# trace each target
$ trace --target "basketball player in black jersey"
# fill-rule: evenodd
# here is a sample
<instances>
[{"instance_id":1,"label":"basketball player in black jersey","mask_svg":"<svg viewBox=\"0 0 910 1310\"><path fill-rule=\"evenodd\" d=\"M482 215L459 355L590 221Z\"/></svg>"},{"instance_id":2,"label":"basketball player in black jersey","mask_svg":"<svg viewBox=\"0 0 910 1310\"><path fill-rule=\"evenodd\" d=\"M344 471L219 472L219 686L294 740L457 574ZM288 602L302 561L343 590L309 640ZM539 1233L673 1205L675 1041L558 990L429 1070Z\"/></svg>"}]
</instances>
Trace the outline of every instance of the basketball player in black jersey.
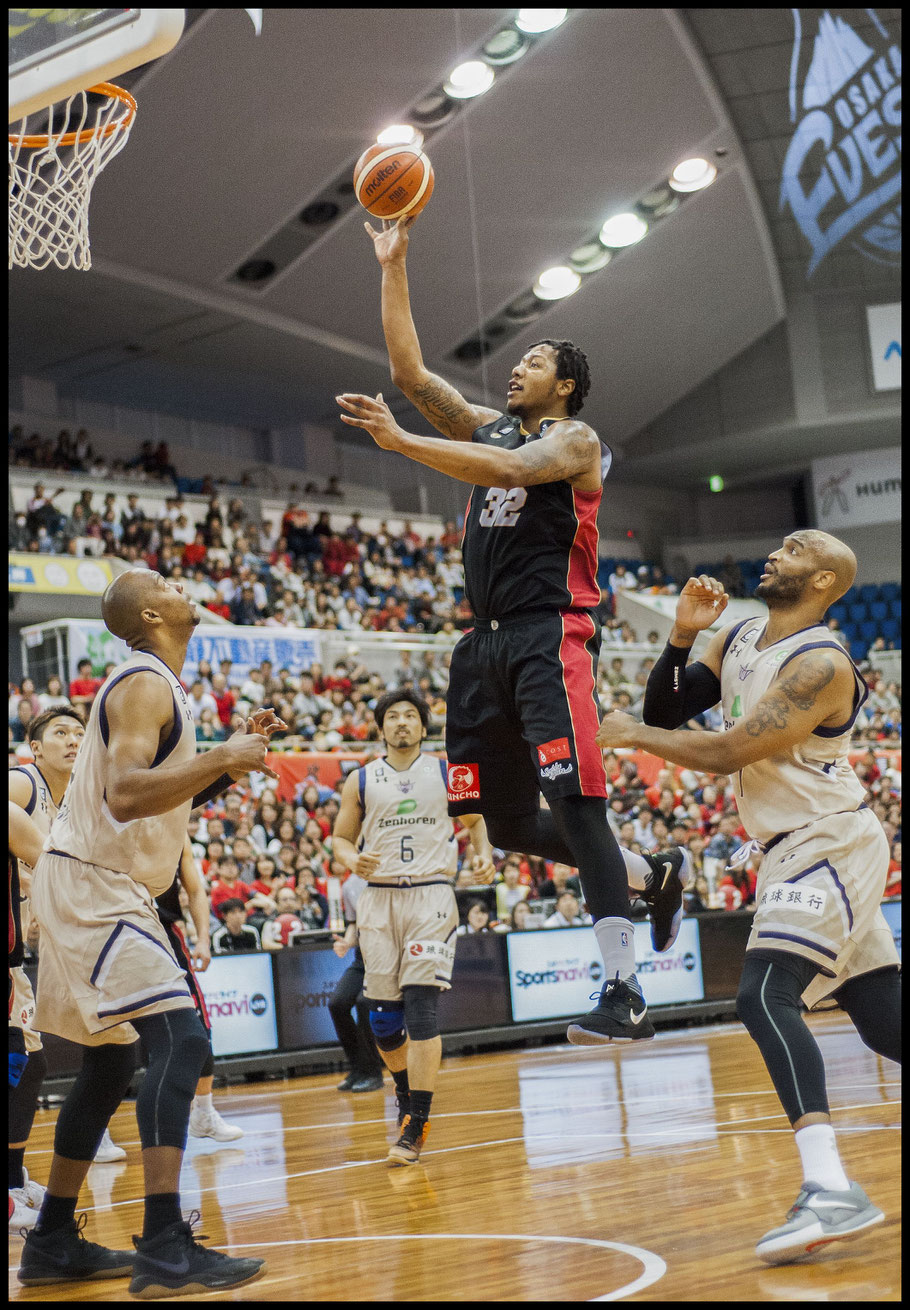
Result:
<instances>
[{"instance_id":1,"label":"basketball player in black jersey","mask_svg":"<svg viewBox=\"0 0 910 1310\"><path fill-rule=\"evenodd\" d=\"M629 855L630 872L605 818L606 773L594 739L601 715L595 687L601 634L592 612L599 601L597 512L612 453L589 426L576 418L590 386L586 357L572 342L547 340L532 344L512 371L505 411L469 405L457 391L425 368L410 310L405 261L411 220L402 219L378 233L365 224L382 269L382 316L393 381L452 444L404 433L381 398L347 394L338 398L347 423L367 429L378 445L473 485L465 520L463 551L466 591L476 622L453 652L447 710L448 800L451 815L480 811L493 844L576 866L607 971L595 1011L569 1028L569 1040L581 1044L638 1040L655 1035L635 975L634 936L629 916L628 876L652 903L652 931L657 949L667 949L678 932L683 881L688 871L685 852L663 853L659 860ZM540 807L541 790L549 808Z\"/></svg>"}]
</instances>

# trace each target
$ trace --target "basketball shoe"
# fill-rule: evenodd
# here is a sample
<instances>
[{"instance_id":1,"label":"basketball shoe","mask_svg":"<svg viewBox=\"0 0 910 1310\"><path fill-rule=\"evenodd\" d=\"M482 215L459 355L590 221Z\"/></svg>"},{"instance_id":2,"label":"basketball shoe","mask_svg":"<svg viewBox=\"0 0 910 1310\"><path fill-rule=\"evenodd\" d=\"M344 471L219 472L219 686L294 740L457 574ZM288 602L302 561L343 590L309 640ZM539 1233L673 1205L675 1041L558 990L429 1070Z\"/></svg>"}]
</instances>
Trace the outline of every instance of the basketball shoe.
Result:
<instances>
[{"instance_id":1,"label":"basketball shoe","mask_svg":"<svg viewBox=\"0 0 910 1310\"><path fill-rule=\"evenodd\" d=\"M201 1218L200 1211L193 1211L189 1221L175 1223L149 1239L133 1238L136 1250L129 1292L141 1299L153 1299L232 1288L251 1282L267 1272L265 1262L262 1258L236 1258L204 1246L194 1237L192 1225Z\"/></svg>"},{"instance_id":2,"label":"basketball shoe","mask_svg":"<svg viewBox=\"0 0 910 1310\"><path fill-rule=\"evenodd\" d=\"M108 1129L106 1129L93 1159L93 1163L98 1164L111 1163L126 1159L127 1153L123 1148L113 1143Z\"/></svg>"},{"instance_id":3,"label":"basketball shoe","mask_svg":"<svg viewBox=\"0 0 910 1310\"><path fill-rule=\"evenodd\" d=\"M642 856L651 867L652 875L647 887L639 894L648 906L650 911L652 947L655 951L661 953L669 949L677 939L683 915L683 889L690 880L693 872L691 858L687 848L675 847L663 852L655 853L642 852Z\"/></svg>"},{"instance_id":4,"label":"basketball shoe","mask_svg":"<svg viewBox=\"0 0 910 1310\"><path fill-rule=\"evenodd\" d=\"M240 1126L228 1124L214 1108L200 1105L194 1100L191 1110L189 1125L189 1134L198 1138L208 1137L220 1142L236 1140L244 1135L244 1131Z\"/></svg>"},{"instance_id":5,"label":"basketball shoe","mask_svg":"<svg viewBox=\"0 0 910 1310\"><path fill-rule=\"evenodd\" d=\"M36 1224L46 1188L30 1180L27 1171L23 1168L23 1185L18 1188L9 1188L9 1197L13 1206L9 1219L9 1230L17 1234L20 1228L32 1228Z\"/></svg>"},{"instance_id":6,"label":"basketball shoe","mask_svg":"<svg viewBox=\"0 0 910 1310\"><path fill-rule=\"evenodd\" d=\"M429 1123L407 1114L404 1118L400 1138L390 1147L387 1159L390 1166L395 1166L416 1164L429 1131Z\"/></svg>"},{"instance_id":7,"label":"basketball shoe","mask_svg":"<svg viewBox=\"0 0 910 1310\"><path fill-rule=\"evenodd\" d=\"M134 1252L111 1250L87 1240L81 1235L87 1221L87 1215L83 1213L62 1227L41 1233L34 1228L28 1231L20 1259L18 1281L26 1286L52 1284L73 1281L108 1279L127 1276L133 1272Z\"/></svg>"},{"instance_id":8,"label":"basketball shoe","mask_svg":"<svg viewBox=\"0 0 910 1310\"><path fill-rule=\"evenodd\" d=\"M831 1243L852 1238L885 1220L884 1213L874 1206L858 1184L852 1183L847 1191L826 1190L812 1182L806 1182L788 1213L785 1224L766 1233L756 1245L756 1254L768 1264L783 1264L800 1260Z\"/></svg>"},{"instance_id":9,"label":"basketball shoe","mask_svg":"<svg viewBox=\"0 0 910 1310\"><path fill-rule=\"evenodd\" d=\"M621 980L618 975L606 982L599 993L593 993L591 999L598 998L598 1004L588 1015L569 1026L567 1036L569 1042L578 1045L596 1045L609 1042L625 1042L645 1040L654 1037L655 1031L647 1015L647 1006L635 979Z\"/></svg>"}]
</instances>

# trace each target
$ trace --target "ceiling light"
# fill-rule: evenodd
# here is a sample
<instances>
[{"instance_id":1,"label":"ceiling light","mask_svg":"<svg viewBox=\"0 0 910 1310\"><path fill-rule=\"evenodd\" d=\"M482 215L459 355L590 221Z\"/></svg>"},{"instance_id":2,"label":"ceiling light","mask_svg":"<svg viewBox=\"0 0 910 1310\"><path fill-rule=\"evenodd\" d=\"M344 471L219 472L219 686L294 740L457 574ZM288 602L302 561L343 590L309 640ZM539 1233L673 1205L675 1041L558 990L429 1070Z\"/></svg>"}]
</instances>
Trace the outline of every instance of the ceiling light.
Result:
<instances>
[{"instance_id":1,"label":"ceiling light","mask_svg":"<svg viewBox=\"0 0 910 1310\"><path fill-rule=\"evenodd\" d=\"M647 223L637 215L633 213L624 213L615 216L604 223L599 235L600 242L605 246L615 249L631 245L641 240L649 229Z\"/></svg>"},{"instance_id":2,"label":"ceiling light","mask_svg":"<svg viewBox=\"0 0 910 1310\"><path fill-rule=\"evenodd\" d=\"M610 262L612 255L599 241L593 241L585 244L573 251L569 257L570 267L579 273L587 274L598 270Z\"/></svg>"},{"instance_id":3,"label":"ceiling light","mask_svg":"<svg viewBox=\"0 0 910 1310\"><path fill-rule=\"evenodd\" d=\"M419 130L408 124L398 124L385 128L376 138L377 144L384 145L412 145L418 149L423 145L423 135Z\"/></svg>"},{"instance_id":4,"label":"ceiling light","mask_svg":"<svg viewBox=\"0 0 910 1310\"><path fill-rule=\"evenodd\" d=\"M510 64L520 58L530 47L530 42L523 37L514 27L509 27L491 37L482 48L483 57L489 63L497 66Z\"/></svg>"},{"instance_id":5,"label":"ceiling light","mask_svg":"<svg viewBox=\"0 0 910 1310\"><path fill-rule=\"evenodd\" d=\"M678 195L675 195L668 187L662 187L641 197L638 203L639 209L643 209L655 218L661 218L675 211L681 203Z\"/></svg>"},{"instance_id":6,"label":"ceiling light","mask_svg":"<svg viewBox=\"0 0 910 1310\"><path fill-rule=\"evenodd\" d=\"M458 99L467 99L483 93L491 87L495 78L495 73L488 65L478 60L472 60L459 65L451 73L443 88L450 97Z\"/></svg>"},{"instance_id":7,"label":"ceiling light","mask_svg":"<svg viewBox=\"0 0 910 1310\"><path fill-rule=\"evenodd\" d=\"M693 158L682 161L674 170L669 180L669 184L675 191L684 193L696 191L708 186L717 177L717 170L715 166L703 158Z\"/></svg>"},{"instance_id":8,"label":"ceiling light","mask_svg":"<svg viewBox=\"0 0 910 1310\"><path fill-rule=\"evenodd\" d=\"M504 310L505 317L514 322L524 322L534 318L542 311L541 301L531 292L524 292Z\"/></svg>"},{"instance_id":9,"label":"ceiling light","mask_svg":"<svg viewBox=\"0 0 910 1310\"><path fill-rule=\"evenodd\" d=\"M255 282L264 280L272 276L276 270L276 265L272 261L263 259L246 261L239 269L234 276L238 280L245 282Z\"/></svg>"},{"instance_id":10,"label":"ceiling light","mask_svg":"<svg viewBox=\"0 0 910 1310\"><path fill-rule=\"evenodd\" d=\"M514 25L521 31L530 34L537 35L554 29L562 23L567 16L568 9L524 8L520 9Z\"/></svg>"},{"instance_id":11,"label":"ceiling light","mask_svg":"<svg viewBox=\"0 0 910 1310\"><path fill-rule=\"evenodd\" d=\"M581 282L580 275L567 266L558 266L546 270L540 275L534 285L534 293L539 299L548 300L557 300L573 294L578 288Z\"/></svg>"},{"instance_id":12,"label":"ceiling light","mask_svg":"<svg viewBox=\"0 0 910 1310\"><path fill-rule=\"evenodd\" d=\"M450 98L440 90L435 90L425 97L410 109L410 116L424 127L437 127L449 119L455 111L456 107Z\"/></svg>"}]
</instances>

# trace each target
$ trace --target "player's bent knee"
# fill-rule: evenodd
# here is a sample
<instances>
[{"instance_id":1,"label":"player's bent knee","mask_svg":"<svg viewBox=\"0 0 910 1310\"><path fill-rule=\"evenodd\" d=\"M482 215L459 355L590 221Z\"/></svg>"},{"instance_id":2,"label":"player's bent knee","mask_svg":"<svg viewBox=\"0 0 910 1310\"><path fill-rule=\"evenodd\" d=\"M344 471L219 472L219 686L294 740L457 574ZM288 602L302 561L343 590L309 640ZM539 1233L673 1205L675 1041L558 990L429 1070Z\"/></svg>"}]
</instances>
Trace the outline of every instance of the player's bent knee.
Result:
<instances>
[{"instance_id":1,"label":"player's bent knee","mask_svg":"<svg viewBox=\"0 0 910 1310\"><path fill-rule=\"evenodd\" d=\"M393 1051L403 1046L406 1040L404 1009L401 1002L378 1002L370 1001L369 1020L371 1029L378 1048L383 1051Z\"/></svg>"},{"instance_id":2,"label":"player's bent knee","mask_svg":"<svg viewBox=\"0 0 910 1310\"><path fill-rule=\"evenodd\" d=\"M435 986L417 985L410 985L402 988L404 1003L404 1015L409 1037L415 1041L424 1041L440 1036L437 1011L439 996L439 988Z\"/></svg>"},{"instance_id":3,"label":"player's bent knee","mask_svg":"<svg viewBox=\"0 0 910 1310\"><path fill-rule=\"evenodd\" d=\"M753 1037L769 1028L773 1023L775 1013L782 1014L787 1011L800 1013L802 994L818 970L809 962L782 952L767 952L749 951L746 956L736 1001L736 1014Z\"/></svg>"}]
</instances>

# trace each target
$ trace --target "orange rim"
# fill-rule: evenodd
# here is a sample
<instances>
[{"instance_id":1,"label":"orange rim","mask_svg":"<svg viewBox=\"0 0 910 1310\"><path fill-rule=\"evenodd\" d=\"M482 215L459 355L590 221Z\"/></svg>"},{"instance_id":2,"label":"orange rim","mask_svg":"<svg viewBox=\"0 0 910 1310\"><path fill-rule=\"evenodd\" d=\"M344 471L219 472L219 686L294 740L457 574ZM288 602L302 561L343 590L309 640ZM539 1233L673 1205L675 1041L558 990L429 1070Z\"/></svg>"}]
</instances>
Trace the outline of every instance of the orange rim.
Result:
<instances>
[{"instance_id":1,"label":"orange rim","mask_svg":"<svg viewBox=\"0 0 910 1310\"><path fill-rule=\"evenodd\" d=\"M58 145L68 147L78 144L85 144L99 135L106 137L129 127L137 109L136 101L128 91L111 83L101 83L88 89L88 91L120 100L127 108L127 112L119 119L100 129L85 129L79 132L69 132L60 137L52 138L50 134L37 134L20 137L9 135L10 144L26 148L46 148L53 138Z\"/></svg>"}]
</instances>

